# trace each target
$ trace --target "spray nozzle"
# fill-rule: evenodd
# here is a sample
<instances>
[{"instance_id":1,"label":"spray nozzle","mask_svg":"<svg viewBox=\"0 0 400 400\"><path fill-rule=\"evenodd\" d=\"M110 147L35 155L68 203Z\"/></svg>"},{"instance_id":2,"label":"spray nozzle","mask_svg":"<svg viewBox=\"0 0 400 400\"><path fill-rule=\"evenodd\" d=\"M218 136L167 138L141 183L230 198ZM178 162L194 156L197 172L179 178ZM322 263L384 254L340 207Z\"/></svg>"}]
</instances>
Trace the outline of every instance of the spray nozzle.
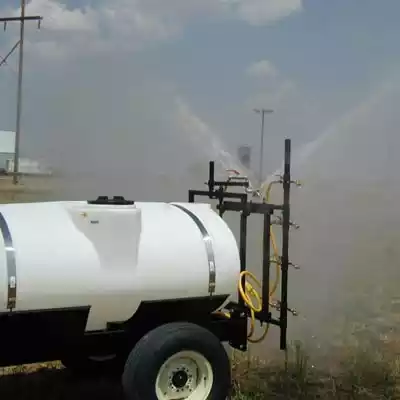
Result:
<instances>
[{"instance_id":1,"label":"spray nozzle","mask_svg":"<svg viewBox=\"0 0 400 400\"><path fill-rule=\"evenodd\" d=\"M290 182L295 185L299 188L302 188L303 186L303 182L300 180L294 180Z\"/></svg>"},{"instance_id":2,"label":"spray nozzle","mask_svg":"<svg viewBox=\"0 0 400 400\"><path fill-rule=\"evenodd\" d=\"M289 308L289 307L287 308L288 312L289 312L294 316L298 316L299 314L297 310L293 308Z\"/></svg>"},{"instance_id":3,"label":"spray nozzle","mask_svg":"<svg viewBox=\"0 0 400 400\"><path fill-rule=\"evenodd\" d=\"M289 266L293 268L294 269L299 270L301 269L300 265L292 263L293 262L289 262Z\"/></svg>"},{"instance_id":4,"label":"spray nozzle","mask_svg":"<svg viewBox=\"0 0 400 400\"><path fill-rule=\"evenodd\" d=\"M282 265L282 258L280 257L276 258L276 257L270 259L270 263L272 263ZM287 264L294 269L299 270L301 269L300 265L290 262Z\"/></svg>"},{"instance_id":5,"label":"spray nozzle","mask_svg":"<svg viewBox=\"0 0 400 400\"><path fill-rule=\"evenodd\" d=\"M282 310L281 309L281 301L279 300L275 300L274 302L270 303L270 306L274 308L278 311ZM287 307L287 311L291 313L293 316L297 316L299 315L298 311L294 308Z\"/></svg>"},{"instance_id":6,"label":"spray nozzle","mask_svg":"<svg viewBox=\"0 0 400 400\"><path fill-rule=\"evenodd\" d=\"M283 220L282 216L277 216L271 223L271 224L276 225L283 225ZM293 221L289 221L289 225L295 229L296 230L300 229L300 225L297 224Z\"/></svg>"},{"instance_id":7,"label":"spray nozzle","mask_svg":"<svg viewBox=\"0 0 400 400\"><path fill-rule=\"evenodd\" d=\"M300 229L300 225L296 224L294 221L290 221L289 223L291 227L292 227L296 230Z\"/></svg>"},{"instance_id":8,"label":"spray nozzle","mask_svg":"<svg viewBox=\"0 0 400 400\"><path fill-rule=\"evenodd\" d=\"M278 178L271 182L271 184L283 184L284 182L284 180L283 175L279 174L274 174L273 176ZM289 182L295 185L299 188L302 188L303 186L303 182L300 180L293 180Z\"/></svg>"}]
</instances>

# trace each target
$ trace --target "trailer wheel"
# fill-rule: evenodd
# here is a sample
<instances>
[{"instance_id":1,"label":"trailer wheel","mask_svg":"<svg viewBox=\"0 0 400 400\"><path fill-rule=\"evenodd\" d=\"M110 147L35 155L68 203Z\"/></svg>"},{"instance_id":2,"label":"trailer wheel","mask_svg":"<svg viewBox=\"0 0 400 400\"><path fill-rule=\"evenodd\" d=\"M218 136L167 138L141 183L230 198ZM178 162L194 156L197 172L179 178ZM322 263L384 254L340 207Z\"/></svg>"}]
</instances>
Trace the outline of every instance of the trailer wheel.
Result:
<instances>
[{"instance_id":1,"label":"trailer wheel","mask_svg":"<svg viewBox=\"0 0 400 400\"><path fill-rule=\"evenodd\" d=\"M230 391L231 383L231 369L229 359L224 347L216 336L209 331L197 325L189 323L170 323L159 327L145 335L137 344L128 357L122 379L123 388L128 400L219 400L226 399Z\"/></svg>"}]
</instances>

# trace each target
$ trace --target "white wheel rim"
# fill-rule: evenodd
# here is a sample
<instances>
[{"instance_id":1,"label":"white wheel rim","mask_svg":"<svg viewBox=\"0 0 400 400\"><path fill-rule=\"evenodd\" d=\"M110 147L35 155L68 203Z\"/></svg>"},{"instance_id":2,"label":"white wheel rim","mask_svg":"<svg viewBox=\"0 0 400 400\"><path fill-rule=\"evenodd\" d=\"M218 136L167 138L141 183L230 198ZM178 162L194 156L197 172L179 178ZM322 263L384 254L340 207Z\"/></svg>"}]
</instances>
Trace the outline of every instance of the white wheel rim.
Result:
<instances>
[{"instance_id":1,"label":"white wheel rim","mask_svg":"<svg viewBox=\"0 0 400 400\"><path fill-rule=\"evenodd\" d=\"M182 351L169 358L161 367L157 376L156 383L156 393L158 400L207 400L211 392L213 385L213 373L211 365L206 358L197 352L191 351Z\"/></svg>"}]
</instances>

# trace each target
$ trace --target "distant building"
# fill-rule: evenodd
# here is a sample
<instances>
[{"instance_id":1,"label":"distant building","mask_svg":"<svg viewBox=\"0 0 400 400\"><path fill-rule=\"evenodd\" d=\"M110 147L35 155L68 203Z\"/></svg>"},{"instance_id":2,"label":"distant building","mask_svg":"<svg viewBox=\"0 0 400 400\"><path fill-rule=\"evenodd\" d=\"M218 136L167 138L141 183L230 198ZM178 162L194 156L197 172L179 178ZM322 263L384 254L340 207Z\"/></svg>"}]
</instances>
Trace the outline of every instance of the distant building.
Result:
<instances>
[{"instance_id":1,"label":"distant building","mask_svg":"<svg viewBox=\"0 0 400 400\"><path fill-rule=\"evenodd\" d=\"M15 144L15 132L11 131L6 131L0 130L0 174L5 172L10 173L14 172ZM38 161L20 157L19 160L19 172L26 174L44 174L46 175L51 174L51 170L45 165Z\"/></svg>"},{"instance_id":2,"label":"distant building","mask_svg":"<svg viewBox=\"0 0 400 400\"><path fill-rule=\"evenodd\" d=\"M19 158L19 172L23 174L32 174L51 175L52 173L51 169L40 162L36 160L32 160L27 158ZM10 173L14 172L14 158L9 158L11 159L6 160L6 172Z\"/></svg>"},{"instance_id":3,"label":"distant building","mask_svg":"<svg viewBox=\"0 0 400 400\"><path fill-rule=\"evenodd\" d=\"M248 169L251 169L251 147L246 145L245 145L238 147L238 153L237 151L239 161L240 161L243 166Z\"/></svg>"},{"instance_id":4,"label":"distant building","mask_svg":"<svg viewBox=\"0 0 400 400\"><path fill-rule=\"evenodd\" d=\"M14 158L15 152L15 132L11 131L6 131L0 130L0 169L6 169L7 167L7 160L12 159Z\"/></svg>"}]
</instances>

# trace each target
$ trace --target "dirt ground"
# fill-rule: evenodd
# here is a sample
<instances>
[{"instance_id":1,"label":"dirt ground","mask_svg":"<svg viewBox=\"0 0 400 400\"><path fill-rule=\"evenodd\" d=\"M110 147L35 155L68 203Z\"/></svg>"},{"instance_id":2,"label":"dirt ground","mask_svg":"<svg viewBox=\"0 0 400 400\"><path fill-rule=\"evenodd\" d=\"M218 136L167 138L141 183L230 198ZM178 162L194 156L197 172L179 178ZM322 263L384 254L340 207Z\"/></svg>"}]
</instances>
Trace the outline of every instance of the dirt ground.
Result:
<instances>
[{"instance_id":1,"label":"dirt ground","mask_svg":"<svg viewBox=\"0 0 400 400\"><path fill-rule=\"evenodd\" d=\"M0 399L37 400L37 399L46 400L81 400L85 399L108 400L123 400L123 397L119 380L117 377L112 377L86 376L79 378L70 374L67 370L57 366L38 366L16 367L11 370L9 369L2 373L0 368Z\"/></svg>"},{"instance_id":2,"label":"dirt ground","mask_svg":"<svg viewBox=\"0 0 400 400\"><path fill-rule=\"evenodd\" d=\"M13 182L12 177L8 176L0 176L0 202L1 204L13 202L25 202L47 200L51 200L55 194L55 185L57 178L50 177L26 176L21 177L19 183L15 185Z\"/></svg>"}]
</instances>

